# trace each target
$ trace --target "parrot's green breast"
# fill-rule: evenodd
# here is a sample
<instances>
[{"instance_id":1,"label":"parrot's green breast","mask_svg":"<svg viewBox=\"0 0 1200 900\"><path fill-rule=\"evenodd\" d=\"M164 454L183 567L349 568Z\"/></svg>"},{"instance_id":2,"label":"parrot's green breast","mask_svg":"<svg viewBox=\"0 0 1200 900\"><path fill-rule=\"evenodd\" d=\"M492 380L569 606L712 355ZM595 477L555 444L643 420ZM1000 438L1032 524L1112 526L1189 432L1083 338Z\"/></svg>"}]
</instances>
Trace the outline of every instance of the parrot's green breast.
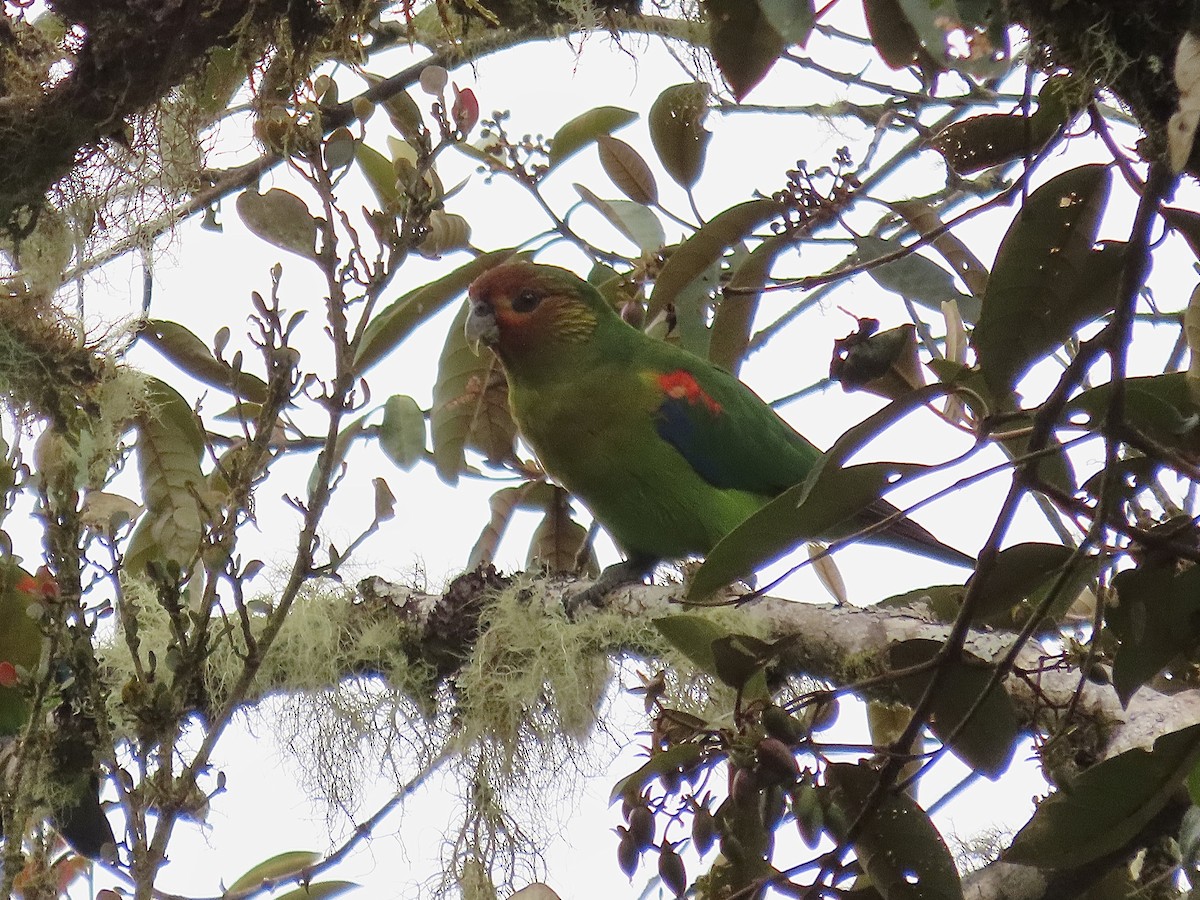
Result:
<instances>
[{"instance_id":1,"label":"parrot's green breast","mask_svg":"<svg viewBox=\"0 0 1200 900\"><path fill-rule=\"evenodd\" d=\"M617 360L589 370L587 377L549 389L523 390L519 383L512 386L510 397L514 416L522 434L550 475L583 500L626 552L657 558L676 558L706 554L722 537L764 504L768 497L743 490L717 487L702 477L676 448L659 436L657 417L664 397L654 374ZM594 383L598 390L580 390L583 381Z\"/></svg>"}]
</instances>

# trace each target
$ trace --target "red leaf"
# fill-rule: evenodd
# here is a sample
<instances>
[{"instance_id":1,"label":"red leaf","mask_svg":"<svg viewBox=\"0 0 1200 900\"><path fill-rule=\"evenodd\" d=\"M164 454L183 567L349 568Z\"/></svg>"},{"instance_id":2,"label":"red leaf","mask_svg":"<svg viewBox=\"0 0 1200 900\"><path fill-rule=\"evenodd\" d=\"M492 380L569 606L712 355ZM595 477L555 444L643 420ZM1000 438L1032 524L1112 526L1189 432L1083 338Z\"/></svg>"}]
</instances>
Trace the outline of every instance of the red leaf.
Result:
<instances>
[{"instance_id":1,"label":"red leaf","mask_svg":"<svg viewBox=\"0 0 1200 900\"><path fill-rule=\"evenodd\" d=\"M454 121L460 132L465 136L479 120L479 103L473 91L469 88L460 90L455 83L453 87L455 98L452 105L451 114Z\"/></svg>"},{"instance_id":2,"label":"red leaf","mask_svg":"<svg viewBox=\"0 0 1200 900\"><path fill-rule=\"evenodd\" d=\"M19 681L19 676L15 667L10 661L0 661L0 687L9 688L16 686Z\"/></svg>"}]
</instances>

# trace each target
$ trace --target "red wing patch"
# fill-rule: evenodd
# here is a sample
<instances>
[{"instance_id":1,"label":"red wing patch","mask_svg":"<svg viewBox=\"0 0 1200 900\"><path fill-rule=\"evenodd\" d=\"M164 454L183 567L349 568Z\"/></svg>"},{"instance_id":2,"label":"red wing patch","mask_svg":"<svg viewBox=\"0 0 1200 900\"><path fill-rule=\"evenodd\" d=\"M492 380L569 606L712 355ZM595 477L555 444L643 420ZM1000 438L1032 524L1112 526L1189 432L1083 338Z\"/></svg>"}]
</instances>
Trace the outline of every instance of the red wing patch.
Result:
<instances>
[{"instance_id":1,"label":"red wing patch","mask_svg":"<svg viewBox=\"0 0 1200 900\"><path fill-rule=\"evenodd\" d=\"M721 405L702 389L692 374L684 370L676 370L671 372L663 373L657 377L657 383L664 393L669 397L676 400L684 400L690 405L703 404L712 415L719 415L722 410Z\"/></svg>"}]
</instances>

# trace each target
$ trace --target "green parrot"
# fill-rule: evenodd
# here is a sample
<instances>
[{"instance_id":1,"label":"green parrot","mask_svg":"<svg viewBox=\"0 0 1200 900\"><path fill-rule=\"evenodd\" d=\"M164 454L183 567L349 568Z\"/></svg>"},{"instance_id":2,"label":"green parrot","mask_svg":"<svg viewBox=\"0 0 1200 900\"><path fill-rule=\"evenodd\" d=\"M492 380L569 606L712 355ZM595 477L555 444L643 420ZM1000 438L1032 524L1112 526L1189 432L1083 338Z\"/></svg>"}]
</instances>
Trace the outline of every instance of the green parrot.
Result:
<instances>
[{"instance_id":1,"label":"green parrot","mask_svg":"<svg viewBox=\"0 0 1200 900\"><path fill-rule=\"evenodd\" d=\"M484 343L497 353L507 375L511 410L518 428L548 474L583 501L626 554L626 560L606 569L581 600L594 603L615 586L643 578L659 561L707 554L720 539L778 494L806 479L822 452L790 426L745 384L698 356L650 336L626 323L594 287L566 269L516 260L490 269L470 284L466 336L473 346ZM910 519L902 518L874 537L877 541L959 566L974 567L975 559L944 544ZM898 511L881 499L845 530L846 535Z\"/></svg>"},{"instance_id":2,"label":"green parrot","mask_svg":"<svg viewBox=\"0 0 1200 900\"><path fill-rule=\"evenodd\" d=\"M0 790L6 790L9 762L19 751L19 739L24 733L32 712L28 681L39 676L47 643L38 620L31 613L54 589L54 582L44 571L33 577L11 560L0 561ZM47 722L53 734L49 776L59 801L52 804L51 822L74 851L91 859L115 859L116 840L99 800L99 784L92 753L94 740L85 718L75 713L65 695Z\"/></svg>"}]
</instances>

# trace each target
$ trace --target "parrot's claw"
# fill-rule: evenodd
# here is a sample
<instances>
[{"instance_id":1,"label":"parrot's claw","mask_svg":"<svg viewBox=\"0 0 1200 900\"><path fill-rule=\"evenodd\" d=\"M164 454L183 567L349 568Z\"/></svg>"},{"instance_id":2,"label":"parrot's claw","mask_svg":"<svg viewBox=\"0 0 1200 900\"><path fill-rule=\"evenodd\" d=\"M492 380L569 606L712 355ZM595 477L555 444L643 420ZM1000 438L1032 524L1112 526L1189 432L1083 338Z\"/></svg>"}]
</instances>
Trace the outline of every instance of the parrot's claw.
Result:
<instances>
[{"instance_id":1,"label":"parrot's claw","mask_svg":"<svg viewBox=\"0 0 1200 900\"><path fill-rule=\"evenodd\" d=\"M573 620L580 609L586 606L601 607L607 594L623 585L640 582L658 561L639 557L633 557L626 560L606 567L595 581L586 589L564 599L564 607L568 618Z\"/></svg>"},{"instance_id":2,"label":"parrot's claw","mask_svg":"<svg viewBox=\"0 0 1200 900\"><path fill-rule=\"evenodd\" d=\"M597 590L597 583L573 595L568 595L564 600L564 609L569 620L574 620L579 610L586 607L600 607L608 589Z\"/></svg>"}]
</instances>

